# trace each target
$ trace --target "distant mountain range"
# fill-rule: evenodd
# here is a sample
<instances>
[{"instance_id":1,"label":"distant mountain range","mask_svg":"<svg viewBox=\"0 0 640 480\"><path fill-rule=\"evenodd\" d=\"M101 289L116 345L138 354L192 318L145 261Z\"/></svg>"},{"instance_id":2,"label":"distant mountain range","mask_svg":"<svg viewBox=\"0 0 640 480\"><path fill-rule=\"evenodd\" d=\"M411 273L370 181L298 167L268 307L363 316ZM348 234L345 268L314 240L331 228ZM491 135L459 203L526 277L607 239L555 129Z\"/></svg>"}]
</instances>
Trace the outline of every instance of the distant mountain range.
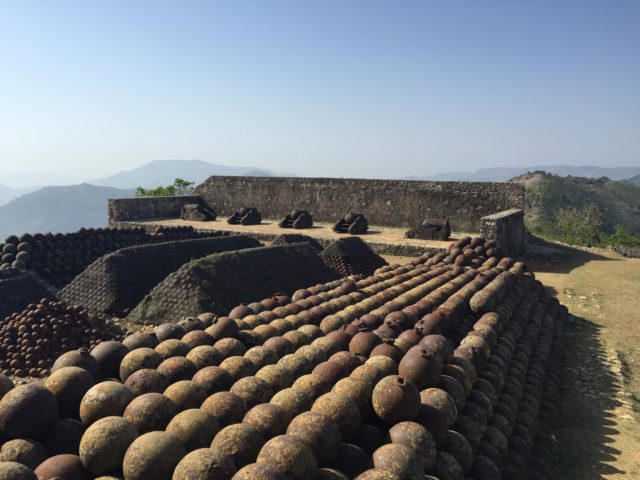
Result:
<instances>
[{"instance_id":1,"label":"distant mountain range","mask_svg":"<svg viewBox=\"0 0 640 480\"><path fill-rule=\"evenodd\" d=\"M195 182L196 186L212 175L228 176L276 176L277 174L269 170L260 169L253 167L239 167L219 165L199 160L155 160L132 170L125 171L109 176L93 180L87 183L99 186L108 186L116 188L135 188L139 186L146 188L154 188L158 186L172 184L176 177Z\"/></svg>"},{"instance_id":2,"label":"distant mountain range","mask_svg":"<svg viewBox=\"0 0 640 480\"><path fill-rule=\"evenodd\" d=\"M127 197L134 195L134 190L95 186L87 184L80 185L48 187L21 196L0 207L0 243L8 234L16 234L42 232L71 232L83 227L106 227L108 222L107 199Z\"/></svg>"},{"instance_id":3,"label":"distant mountain range","mask_svg":"<svg viewBox=\"0 0 640 480\"><path fill-rule=\"evenodd\" d=\"M0 185L0 206L1 206L18 197L25 194L36 190L41 187L21 188L12 188L4 185Z\"/></svg>"},{"instance_id":4,"label":"distant mountain range","mask_svg":"<svg viewBox=\"0 0 640 480\"><path fill-rule=\"evenodd\" d=\"M609 179L618 181L628 179L632 177L640 175L640 167L609 167L587 166L551 165L538 165L540 166L516 167L501 167L480 169L473 172L451 172L419 177L410 177L410 179L415 180L450 181L475 181L480 182L505 181L528 172L542 171L561 176L568 176L592 178L608 177Z\"/></svg>"},{"instance_id":5,"label":"distant mountain range","mask_svg":"<svg viewBox=\"0 0 640 480\"><path fill-rule=\"evenodd\" d=\"M640 187L640 175L637 175L635 176L627 179L623 181L626 183L628 183Z\"/></svg>"}]
</instances>

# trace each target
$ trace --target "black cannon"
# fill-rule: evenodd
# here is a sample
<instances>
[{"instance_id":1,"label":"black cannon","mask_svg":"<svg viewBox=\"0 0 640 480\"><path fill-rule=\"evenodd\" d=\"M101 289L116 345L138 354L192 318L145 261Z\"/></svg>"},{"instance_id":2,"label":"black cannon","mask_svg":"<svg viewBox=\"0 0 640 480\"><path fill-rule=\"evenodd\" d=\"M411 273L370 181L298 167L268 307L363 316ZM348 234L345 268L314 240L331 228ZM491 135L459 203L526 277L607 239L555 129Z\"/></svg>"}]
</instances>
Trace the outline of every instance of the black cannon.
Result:
<instances>
[{"instance_id":1,"label":"black cannon","mask_svg":"<svg viewBox=\"0 0 640 480\"><path fill-rule=\"evenodd\" d=\"M181 220L202 221L212 221L216 220L217 216L214 211L200 204L185 204L181 210Z\"/></svg>"},{"instance_id":2,"label":"black cannon","mask_svg":"<svg viewBox=\"0 0 640 480\"><path fill-rule=\"evenodd\" d=\"M365 215L358 213L349 212L344 216L334 225L333 230L338 233L348 233L354 235L367 233L368 227L368 222Z\"/></svg>"},{"instance_id":3,"label":"black cannon","mask_svg":"<svg viewBox=\"0 0 640 480\"><path fill-rule=\"evenodd\" d=\"M409 230L405 233L405 237L409 238L429 240L448 240L451 233L450 224L448 218L442 219L436 219L432 218L430 219L425 219L417 228Z\"/></svg>"},{"instance_id":4,"label":"black cannon","mask_svg":"<svg viewBox=\"0 0 640 480\"><path fill-rule=\"evenodd\" d=\"M231 216L228 218L227 223L237 225L256 225L262 223L262 216L260 212L254 207L242 207Z\"/></svg>"},{"instance_id":5,"label":"black cannon","mask_svg":"<svg viewBox=\"0 0 640 480\"><path fill-rule=\"evenodd\" d=\"M278 225L282 228L290 228L299 229L310 228L313 224L312 215L306 210L302 210L296 209L287 214L284 218Z\"/></svg>"}]
</instances>

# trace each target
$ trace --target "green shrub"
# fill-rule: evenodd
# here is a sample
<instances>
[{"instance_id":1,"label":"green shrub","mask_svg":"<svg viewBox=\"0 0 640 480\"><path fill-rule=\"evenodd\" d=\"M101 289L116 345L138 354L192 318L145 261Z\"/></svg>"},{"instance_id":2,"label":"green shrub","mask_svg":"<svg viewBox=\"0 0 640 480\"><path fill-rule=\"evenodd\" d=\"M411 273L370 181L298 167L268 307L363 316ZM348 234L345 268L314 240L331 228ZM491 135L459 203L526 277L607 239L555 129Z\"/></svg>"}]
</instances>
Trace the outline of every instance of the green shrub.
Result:
<instances>
[{"instance_id":1,"label":"green shrub","mask_svg":"<svg viewBox=\"0 0 640 480\"><path fill-rule=\"evenodd\" d=\"M165 196L184 195L188 195L192 193L194 187L194 183L180 178L176 178L173 184L168 186L161 186L151 189L146 189L140 186L136 187L135 197L153 196Z\"/></svg>"},{"instance_id":2,"label":"green shrub","mask_svg":"<svg viewBox=\"0 0 640 480\"><path fill-rule=\"evenodd\" d=\"M592 204L587 206L576 207L572 206L559 209L555 216L556 223L557 235L560 240L570 244L593 246L594 245L599 245L606 235L602 232L603 216L603 211L597 206Z\"/></svg>"}]
</instances>

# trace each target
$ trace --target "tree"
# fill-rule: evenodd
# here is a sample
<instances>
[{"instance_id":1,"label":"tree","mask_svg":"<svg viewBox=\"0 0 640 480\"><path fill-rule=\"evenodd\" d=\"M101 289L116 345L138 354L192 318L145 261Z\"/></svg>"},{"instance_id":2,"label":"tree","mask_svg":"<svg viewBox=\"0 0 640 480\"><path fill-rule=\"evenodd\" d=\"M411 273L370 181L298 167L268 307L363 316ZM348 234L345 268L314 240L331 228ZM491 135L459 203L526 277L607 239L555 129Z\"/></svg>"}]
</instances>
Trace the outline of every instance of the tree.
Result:
<instances>
[{"instance_id":1,"label":"tree","mask_svg":"<svg viewBox=\"0 0 640 480\"><path fill-rule=\"evenodd\" d=\"M151 189L146 189L140 186L136 187L135 196L137 197L152 196L163 196L186 195L192 194L195 182L188 181L177 177L172 184L168 186L161 186Z\"/></svg>"},{"instance_id":2,"label":"tree","mask_svg":"<svg viewBox=\"0 0 640 480\"><path fill-rule=\"evenodd\" d=\"M600 243L602 236L603 213L601 208L593 204L579 207L573 206L559 209L556 215L556 225L562 240L571 244L591 246Z\"/></svg>"}]
</instances>

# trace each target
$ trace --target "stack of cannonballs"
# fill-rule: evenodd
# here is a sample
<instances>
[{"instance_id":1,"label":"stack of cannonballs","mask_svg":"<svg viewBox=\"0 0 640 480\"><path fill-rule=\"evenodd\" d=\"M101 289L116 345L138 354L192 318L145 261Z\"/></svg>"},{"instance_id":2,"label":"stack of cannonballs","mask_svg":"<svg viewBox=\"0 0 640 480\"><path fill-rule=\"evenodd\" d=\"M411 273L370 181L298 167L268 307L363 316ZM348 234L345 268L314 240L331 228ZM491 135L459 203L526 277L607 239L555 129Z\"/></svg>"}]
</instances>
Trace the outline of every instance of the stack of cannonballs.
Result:
<instances>
[{"instance_id":1,"label":"stack of cannonballs","mask_svg":"<svg viewBox=\"0 0 640 480\"><path fill-rule=\"evenodd\" d=\"M9 439L0 450L0 478L79 479L172 480L239 479L490 479L545 478L549 439L553 427L563 353L563 332L567 312L520 263L507 259L465 267L450 264L444 256L430 255L406 266L388 267L363 280L345 279L300 290L290 297L281 294L231 310L225 318L207 314L156 327L152 333L136 333L119 342L103 342L90 352L70 352L59 358L46 382L13 388L1 378L7 392L0 402L0 433Z\"/></svg>"},{"instance_id":2,"label":"stack of cannonballs","mask_svg":"<svg viewBox=\"0 0 640 480\"><path fill-rule=\"evenodd\" d=\"M69 306L63 302L43 299L37 304L31 304L22 312L13 314L0 323L0 373L17 377L40 377L50 373L50 368L61 353L80 348L92 348L102 341L123 338L122 331L116 323L103 316L95 314L80 306Z\"/></svg>"}]
</instances>

